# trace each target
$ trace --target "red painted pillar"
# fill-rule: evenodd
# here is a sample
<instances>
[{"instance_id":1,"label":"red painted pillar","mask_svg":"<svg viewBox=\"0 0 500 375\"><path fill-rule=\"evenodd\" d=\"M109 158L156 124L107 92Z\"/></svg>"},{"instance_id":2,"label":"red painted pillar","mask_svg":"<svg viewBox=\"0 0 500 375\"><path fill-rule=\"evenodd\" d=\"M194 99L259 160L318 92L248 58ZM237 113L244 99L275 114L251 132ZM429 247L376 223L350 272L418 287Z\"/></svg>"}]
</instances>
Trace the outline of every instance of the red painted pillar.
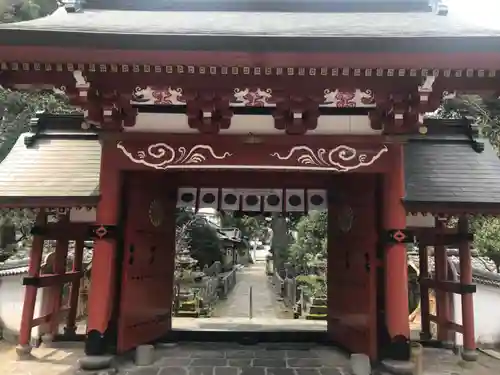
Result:
<instances>
[{"instance_id":1,"label":"red painted pillar","mask_svg":"<svg viewBox=\"0 0 500 375\"><path fill-rule=\"evenodd\" d=\"M33 317L34 313L37 294L37 287L32 285L27 285L25 288L25 293L23 307L20 330L18 345L16 350L19 357L23 357L30 354L31 350L30 343ZM28 277L38 277L40 274L40 270L43 252L44 238L39 235L34 235L33 239L28 272ZM35 226L40 227L45 226L47 217L45 210L41 209L36 218Z\"/></svg>"},{"instance_id":2,"label":"red painted pillar","mask_svg":"<svg viewBox=\"0 0 500 375\"><path fill-rule=\"evenodd\" d=\"M467 361L476 361L478 356L476 350L474 324L474 318L473 293L466 293L461 295L462 315L463 337L463 345L462 358ZM472 276L471 253L469 242L465 239L459 243L460 271L460 283L463 285L472 285ZM467 235L469 229L468 226L468 218L463 216L459 218L458 229L459 234L464 237Z\"/></svg>"},{"instance_id":3,"label":"red painted pillar","mask_svg":"<svg viewBox=\"0 0 500 375\"><path fill-rule=\"evenodd\" d=\"M449 294L446 292L436 288L436 304L438 323L438 340L442 342L446 345L449 345L450 339L450 334L445 323L451 321L451 308L449 298ZM434 247L435 267L435 279L438 281L448 281L448 259L445 246L441 245L437 245ZM445 221L439 218L436 218L435 223L436 232L437 236L444 233L446 228Z\"/></svg>"},{"instance_id":4,"label":"red painted pillar","mask_svg":"<svg viewBox=\"0 0 500 375\"><path fill-rule=\"evenodd\" d=\"M112 239L97 239L94 243L94 247L88 306L87 336L85 350L87 355L99 355L107 352L105 335L112 315L116 284L116 241ZM115 166L112 159L112 152L116 147L116 143L112 141L104 141L102 145L100 180L100 189L101 197L97 209L97 225L117 225L119 221L119 215L121 191L121 173Z\"/></svg>"},{"instance_id":5,"label":"red painted pillar","mask_svg":"<svg viewBox=\"0 0 500 375\"><path fill-rule=\"evenodd\" d=\"M59 326L61 318L60 319L59 313L61 308L64 283L62 283L50 287L51 305L51 313L49 333L53 335L58 333ZM68 252L68 240L64 240L58 239L56 244L53 273L60 275L65 274L66 270L66 264ZM66 221L68 219L62 219Z\"/></svg>"},{"instance_id":6,"label":"red painted pillar","mask_svg":"<svg viewBox=\"0 0 500 375\"><path fill-rule=\"evenodd\" d=\"M420 304L421 316L421 331L420 336L421 340L431 340L430 325L430 313L429 292L429 288L423 285L420 285L421 305ZM423 279L429 277L428 264L428 246L419 245L419 277Z\"/></svg>"},{"instance_id":7,"label":"red painted pillar","mask_svg":"<svg viewBox=\"0 0 500 375\"><path fill-rule=\"evenodd\" d=\"M81 278L79 278L72 283L69 298L69 306L70 310L67 317L66 327L64 329L64 335L70 338L75 336L77 327L76 326L76 322L78 307L79 297ZM76 240L75 243L75 250L72 268L73 272L81 272L83 265L83 260L84 240Z\"/></svg>"},{"instance_id":8,"label":"red painted pillar","mask_svg":"<svg viewBox=\"0 0 500 375\"><path fill-rule=\"evenodd\" d=\"M391 341L391 347L386 350L388 356L397 359L408 359L409 355L409 336L410 338L407 262L406 244L388 244L385 250L384 266L385 272L385 307L386 325ZM384 189L383 226L386 230L393 229L406 229L406 211L402 203L405 192L403 149L402 145L392 145L390 150L392 162L392 168L384 177Z\"/></svg>"}]
</instances>

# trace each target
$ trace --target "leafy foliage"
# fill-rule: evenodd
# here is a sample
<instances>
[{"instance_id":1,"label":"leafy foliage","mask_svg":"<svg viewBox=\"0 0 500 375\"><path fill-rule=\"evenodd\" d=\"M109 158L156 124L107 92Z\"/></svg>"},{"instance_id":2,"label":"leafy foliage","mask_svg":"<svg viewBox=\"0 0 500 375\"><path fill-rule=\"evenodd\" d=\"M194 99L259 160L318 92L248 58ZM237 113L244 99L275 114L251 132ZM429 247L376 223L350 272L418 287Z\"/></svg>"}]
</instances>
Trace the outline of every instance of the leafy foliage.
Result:
<instances>
[{"instance_id":1,"label":"leafy foliage","mask_svg":"<svg viewBox=\"0 0 500 375\"><path fill-rule=\"evenodd\" d=\"M221 227L231 227L238 228L242 233L242 235L250 240L259 240L264 241L268 238L269 234L269 225L265 217L261 215L255 216L250 216L246 215L238 216L231 212L225 212L222 216L222 220Z\"/></svg>"},{"instance_id":2,"label":"leafy foliage","mask_svg":"<svg viewBox=\"0 0 500 375\"><path fill-rule=\"evenodd\" d=\"M305 295L305 297L309 298L317 296L323 296L327 294L326 285L326 281L324 277L315 275L299 275L296 279L297 284L302 290Z\"/></svg>"},{"instance_id":3,"label":"leafy foliage","mask_svg":"<svg viewBox=\"0 0 500 375\"><path fill-rule=\"evenodd\" d=\"M474 242L475 247L479 250L481 254L491 259L495 264L498 272L500 272L500 218L494 217L484 217L480 216L475 218L471 223L472 229L475 233Z\"/></svg>"},{"instance_id":4,"label":"leafy foliage","mask_svg":"<svg viewBox=\"0 0 500 375\"><path fill-rule=\"evenodd\" d=\"M209 266L216 261L222 261L221 248L221 243L215 228L202 218L197 219L192 221L190 226L187 229L187 234L191 257L197 260L200 267Z\"/></svg>"},{"instance_id":5,"label":"leafy foliage","mask_svg":"<svg viewBox=\"0 0 500 375\"><path fill-rule=\"evenodd\" d=\"M26 21L42 17L50 14L56 10L58 6L58 0L0 0L0 23Z\"/></svg>"},{"instance_id":6,"label":"leafy foliage","mask_svg":"<svg viewBox=\"0 0 500 375\"><path fill-rule=\"evenodd\" d=\"M216 261L222 261L221 246L221 242L215 228L204 218L195 214L193 210L187 209L179 209L176 214L176 253L181 253L187 251L192 258L197 261L197 266L202 267L206 265L209 266Z\"/></svg>"},{"instance_id":7,"label":"leafy foliage","mask_svg":"<svg viewBox=\"0 0 500 375\"><path fill-rule=\"evenodd\" d=\"M289 259L295 267L305 271L321 262L326 257L327 247L327 212L313 211L300 219L296 227L297 235L297 239L291 246L289 252Z\"/></svg>"}]
</instances>

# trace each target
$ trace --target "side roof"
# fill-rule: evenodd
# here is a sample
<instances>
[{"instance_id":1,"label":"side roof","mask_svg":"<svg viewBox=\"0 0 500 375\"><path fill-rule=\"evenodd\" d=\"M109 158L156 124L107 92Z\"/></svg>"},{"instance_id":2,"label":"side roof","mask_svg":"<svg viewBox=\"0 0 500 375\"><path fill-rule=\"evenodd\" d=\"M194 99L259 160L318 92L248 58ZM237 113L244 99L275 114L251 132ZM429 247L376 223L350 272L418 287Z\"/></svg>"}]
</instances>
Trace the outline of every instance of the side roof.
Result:
<instances>
[{"instance_id":1,"label":"side roof","mask_svg":"<svg viewBox=\"0 0 500 375\"><path fill-rule=\"evenodd\" d=\"M454 120L441 120L429 119L425 122L430 132L424 136L415 136L404 146L406 195L404 201L408 211L417 211L441 213L449 212L490 213L500 213L500 161L495 151L487 139L478 139L478 129L469 118Z\"/></svg>"},{"instance_id":2,"label":"side roof","mask_svg":"<svg viewBox=\"0 0 500 375\"><path fill-rule=\"evenodd\" d=\"M82 115L68 115L54 116L42 114L32 122L32 132L23 134L19 138L12 149L0 164L0 207L46 207L50 208L72 206L95 206L99 199L99 181L101 146L96 134L81 131Z\"/></svg>"}]
</instances>

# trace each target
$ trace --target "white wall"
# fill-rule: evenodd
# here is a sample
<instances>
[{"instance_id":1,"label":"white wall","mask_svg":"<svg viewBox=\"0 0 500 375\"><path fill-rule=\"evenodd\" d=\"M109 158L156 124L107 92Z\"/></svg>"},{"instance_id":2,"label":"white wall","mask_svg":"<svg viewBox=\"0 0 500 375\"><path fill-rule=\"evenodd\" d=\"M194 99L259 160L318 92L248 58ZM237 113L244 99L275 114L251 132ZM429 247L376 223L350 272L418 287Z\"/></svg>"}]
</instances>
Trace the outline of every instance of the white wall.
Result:
<instances>
[{"instance_id":1,"label":"white wall","mask_svg":"<svg viewBox=\"0 0 500 375\"><path fill-rule=\"evenodd\" d=\"M490 345L500 343L500 288L479 284L477 284L477 292L473 295L474 303L475 337L478 345ZM454 308L454 319L457 324L462 324L461 296L455 294L453 298ZM461 333L456 333L456 345L463 346L463 338Z\"/></svg>"},{"instance_id":2,"label":"white wall","mask_svg":"<svg viewBox=\"0 0 500 375\"><path fill-rule=\"evenodd\" d=\"M3 324L0 328L2 331L6 331L6 339L7 337L7 333L18 335L20 328L25 288L22 284L22 280L25 274L5 276L0 278L0 324ZM40 316L42 296L42 290L38 290L34 317L36 318ZM38 337L38 327L32 329L32 337Z\"/></svg>"}]
</instances>

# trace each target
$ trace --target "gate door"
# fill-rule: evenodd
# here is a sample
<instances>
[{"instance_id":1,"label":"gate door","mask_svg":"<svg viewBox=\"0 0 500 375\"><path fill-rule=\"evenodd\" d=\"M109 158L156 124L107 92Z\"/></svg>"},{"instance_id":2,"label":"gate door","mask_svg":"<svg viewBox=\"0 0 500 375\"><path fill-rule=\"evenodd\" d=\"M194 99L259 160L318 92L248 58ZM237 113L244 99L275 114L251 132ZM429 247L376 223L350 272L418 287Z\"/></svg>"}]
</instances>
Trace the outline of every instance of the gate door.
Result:
<instances>
[{"instance_id":1,"label":"gate door","mask_svg":"<svg viewBox=\"0 0 500 375\"><path fill-rule=\"evenodd\" d=\"M330 338L352 352L359 353L364 353L375 359L377 355L376 318L376 257L377 235L375 198L376 192L375 186L376 180L374 175L349 175L341 179L340 186L336 185L331 193L332 197L329 202L328 273L328 333Z\"/></svg>"},{"instance_id":2,"label":"gate door","mask_svg":"<svg viewBox=\"0 0 500 375\"><path fill-rule=\"evenodd\" d=\"M155 173L150 175L138 174L130 174L126 186L126 217L124 252L122 272L117 352L122 353L139 345L147 343L166 335L171 328L172 297L175 245L175 201L169 196L164 175L160 173Z\"/></svg>"}]
</instances>

